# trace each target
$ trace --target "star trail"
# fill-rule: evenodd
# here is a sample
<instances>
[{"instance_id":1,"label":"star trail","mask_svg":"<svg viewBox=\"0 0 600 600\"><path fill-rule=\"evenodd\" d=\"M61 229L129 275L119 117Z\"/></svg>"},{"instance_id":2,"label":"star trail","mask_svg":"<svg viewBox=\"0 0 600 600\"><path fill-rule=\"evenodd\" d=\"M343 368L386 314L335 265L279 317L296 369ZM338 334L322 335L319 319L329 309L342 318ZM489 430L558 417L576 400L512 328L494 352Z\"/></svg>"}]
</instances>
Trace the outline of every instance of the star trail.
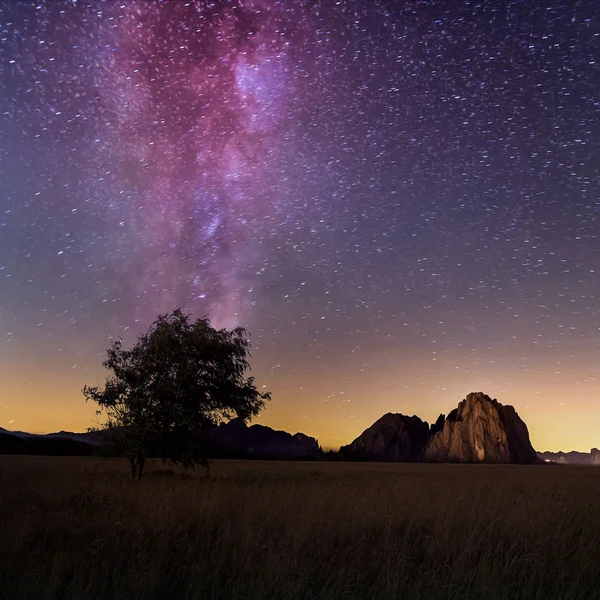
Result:
<instances>
[{"instance_id":1,"label":"star trail","mask_svg":"<svg viewBox=\"0 0 600 600\"><path fill-rule=\"evenodd\" d=\"M130 344L160 314L181 306L195 316L208 315L217 326L246 325L252 335L254 376L274 397L259 421L271 426L314 435L328 448L345 444L386 411L416 413L431 421L472 391L481 390L518 409L538 450L585 450L599 445L600 277L599 115L600 11L592 0L491 2L432 0L399 2L375 0L92 1L0 2L0 427L41 432L90 427L94 410L82 400L81 386L101 381L103 349L118 335Z\"/></svg>"}]
</instances>

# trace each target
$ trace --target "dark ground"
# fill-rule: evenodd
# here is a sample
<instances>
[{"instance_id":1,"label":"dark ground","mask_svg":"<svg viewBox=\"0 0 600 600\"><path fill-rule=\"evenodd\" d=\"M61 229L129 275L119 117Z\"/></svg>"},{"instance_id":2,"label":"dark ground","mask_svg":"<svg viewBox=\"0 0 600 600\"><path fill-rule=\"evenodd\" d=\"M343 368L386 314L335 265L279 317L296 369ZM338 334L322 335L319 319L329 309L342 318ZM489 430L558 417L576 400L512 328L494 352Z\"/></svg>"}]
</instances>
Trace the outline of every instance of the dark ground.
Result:
<instances>
[{"instance_id":1,"label":"dark ground","mask_svg":"<svg viewBox=\"0 0 600 600\"><path fill-rule=\"evenodd\" d=\"M184 475L159 461L152 462L141 484L129 482L127 461L111 459L0 456L0 599L167 599L174 598L247 599L366 599L579 600L600 598L600 470L592 467L263 462L217 461L208 480L202 471Z\"/></svg>"}]
</instances>

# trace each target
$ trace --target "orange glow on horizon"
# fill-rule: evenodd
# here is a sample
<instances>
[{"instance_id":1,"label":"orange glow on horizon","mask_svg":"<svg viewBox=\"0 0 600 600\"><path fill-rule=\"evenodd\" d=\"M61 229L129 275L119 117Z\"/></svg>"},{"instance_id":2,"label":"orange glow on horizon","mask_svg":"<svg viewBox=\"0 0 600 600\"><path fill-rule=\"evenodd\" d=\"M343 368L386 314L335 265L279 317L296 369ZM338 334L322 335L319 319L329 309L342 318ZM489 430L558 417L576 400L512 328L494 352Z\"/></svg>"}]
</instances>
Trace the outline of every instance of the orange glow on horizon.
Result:
<instances>
[{"instance_id":1,"label":"orange glow on horizon","mask_svg":"<svg viewBox=\"0 0 600 600\"><path fill-rule=\"evenodd\" d=\"M600 417L600 410L594 400L600 392L600 383L594 381L582 382L570 390L563 389L542 373L537 375L532 372L513 381L507 380L500 372L500 368L483 368L470 373L449 373L445 376L446 386L438 387L439 377L415 369L408 361L405 375L401 376L382 361L371 373L359 373L345 382L345 388L352 388L352 394L335 394L346 368L330 371L329 378L306 378L301 374L282 374L269 380L260 376L266 369L256 368L257 382L267 381L265 388L272 392L273 399L255 422L294 433L299 431L317 438L324 449L335 449L350 442L386 412L414 414L431 423L442 413L447 414L471 391L482 391L506 404L512 404L528 426L532 443L538 451L572 450L587 451L600 445L600 437L595 425ZM61 430L82 431L96 423L95 406L86 403L80 391L85 383L102 383L102 372L97 375L73 369L69 377L37 369L34 374L26 368L19 367L0 374L3 381L0 426L10 430L21 430L33 433L47 433ZM36 381L22 385L34 376ZM444 364L439 364L440 371L445 372Z\"/></svg>"}]
</instances>

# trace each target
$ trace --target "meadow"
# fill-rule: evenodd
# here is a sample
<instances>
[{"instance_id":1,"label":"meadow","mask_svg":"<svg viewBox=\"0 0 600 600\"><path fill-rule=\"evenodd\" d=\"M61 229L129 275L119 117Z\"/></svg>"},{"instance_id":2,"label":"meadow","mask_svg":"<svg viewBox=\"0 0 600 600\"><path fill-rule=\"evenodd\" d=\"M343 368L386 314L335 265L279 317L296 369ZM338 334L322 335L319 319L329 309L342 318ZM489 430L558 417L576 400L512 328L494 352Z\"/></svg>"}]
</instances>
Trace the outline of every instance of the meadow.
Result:
<instances>
[{"instance_id":1,"label":"meadow","mask_svg":"<svg viewBox=\"0 0 600 600\"><path fill-rule=\"evenodd\" d=\"M151 462L141 483L130 482L125 460L109 459L0 456L0 599L236 599L345 599L577 600L600 598L600 469L582 467L332 463L304 463L216 461L209 480L201 470L187 474L159 461Z\"/></svg>"}]
</instances>

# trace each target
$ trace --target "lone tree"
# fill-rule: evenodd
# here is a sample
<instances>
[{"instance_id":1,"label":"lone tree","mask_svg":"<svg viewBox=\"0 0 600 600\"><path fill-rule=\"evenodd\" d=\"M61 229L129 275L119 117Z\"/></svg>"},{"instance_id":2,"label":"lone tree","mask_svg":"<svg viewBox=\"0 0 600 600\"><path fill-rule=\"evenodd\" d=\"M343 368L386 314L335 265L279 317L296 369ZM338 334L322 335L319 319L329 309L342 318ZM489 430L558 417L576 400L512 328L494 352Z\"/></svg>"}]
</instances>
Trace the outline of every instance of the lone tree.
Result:
<instances>
[{"instance_id":1,"label":"lone tree","mask_svg":"<svg viewBox=\"0 0 600 600\"><path fill-rule=\"evenodd\" d=\"M177 308L173 313L159 316L150 328L130 350L124 350L121 339L111 343L104 366L110 373L104 388L84 386L84 397L99 404L97 414L104 414L106 419L104 426L120 435L131 466L131 476L141 478L150 446L158 446L163 457L175 460L186 466L202 465L208 467L208 457L203 450L202 433L209 427L214 426L226 419L237 417L245 421L258 414L270 397L270 393L260 393L256 388L253 377L244 377L249 365L250 345L245 328L215 329L207 317L191 322L190 317Z\"/></svg>"}]
</instances>

